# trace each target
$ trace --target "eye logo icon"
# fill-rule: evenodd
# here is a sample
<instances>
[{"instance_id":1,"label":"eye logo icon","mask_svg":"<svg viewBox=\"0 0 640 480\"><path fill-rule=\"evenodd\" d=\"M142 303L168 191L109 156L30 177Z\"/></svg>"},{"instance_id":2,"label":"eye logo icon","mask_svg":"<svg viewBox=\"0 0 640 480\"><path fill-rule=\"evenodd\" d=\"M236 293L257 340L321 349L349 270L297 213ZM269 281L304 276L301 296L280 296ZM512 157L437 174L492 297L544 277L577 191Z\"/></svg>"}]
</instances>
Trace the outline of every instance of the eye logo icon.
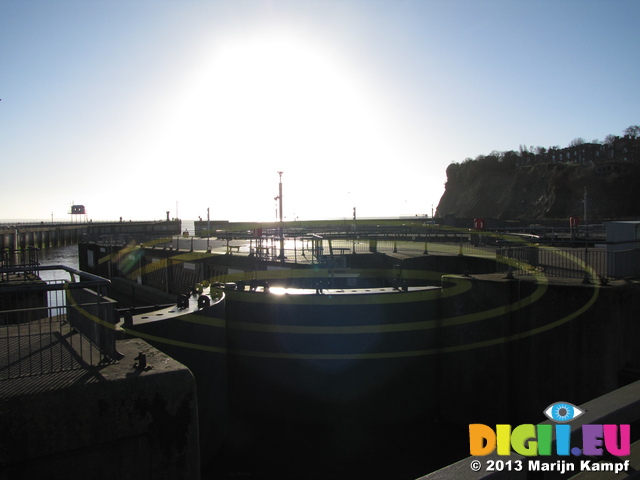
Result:
<instances>
[{"instance_id":1,"label":"eye logo icon","mask_svg":"<svg viewBox=\"0 0 640 480\"><path fill-rule=\"evenodd\" d=\"M553 404L552 404L544 410L544 414L551 420L555 422L562 423L569 422L576 419L584 413L586 413L578 407L568 402L558 402Z\"/></svg>"}]
</instances>

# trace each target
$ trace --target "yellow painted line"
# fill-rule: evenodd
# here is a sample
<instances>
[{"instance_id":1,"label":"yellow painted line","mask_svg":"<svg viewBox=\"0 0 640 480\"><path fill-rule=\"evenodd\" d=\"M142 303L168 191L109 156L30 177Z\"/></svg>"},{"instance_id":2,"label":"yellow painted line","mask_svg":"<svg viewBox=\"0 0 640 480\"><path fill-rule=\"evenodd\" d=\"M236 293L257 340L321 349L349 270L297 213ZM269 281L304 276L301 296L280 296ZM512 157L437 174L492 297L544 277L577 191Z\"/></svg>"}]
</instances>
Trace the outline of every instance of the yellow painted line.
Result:
<instances>
[{"instance_id":1,"label":"yellow painted line","mask_svg":"<svg viewBox=\"0 0 640 480\"><path fill-rule=\"evenodd\" d=\"M441 353L450 353L482 348L529 337L554 329L574 319L589 309L597 299L600 287L596 285L589 301L579 309L552 323L523 332L484 341L455 346L411 351L347 354L297 354L277 352L265 352L241 350L233 350L164 338L136 331L129 328L123 328L127 332L143 338L186 348L217 353L226 353L243 356L266 358L314 360L346 360L399 358L423 356ZM249 322L227 322L222 319L193 315L185 316L182 320L214 326L224 326L252 331L266 331L282 333L319 333L323 334L358 333L378 333L416 330L434 328L441 326L453 326L482 320L505 314L531 304L541 298L547 290L548 280L541 274L533 269L529 272L537 276L540 280L536 289L531 295L509 305L465 315L421 322L413 322L391 325L377 325L337 327L274 325L266 325ZM471 288L471 283L462 278L446 277L450 280L458 281L455 287L442 290L441 297L449 290L449 296L461 293ZM110 328L116 327L84 311L88 318ZM595 272L578 259L572 260L594 276ZM265 294L246 292L251 295L259 295L264 299ZM506 261L522 265L513 259L505 259ZM300 275L308 274L309 270L300 270ZM265 275L273 275L275 271L264 271ZM440 290L431 290L418 293L440 292ZM398 293L401 298L409 293ZM74 307L83 311L76 303ZM395 294L380 294L385 295L395 296ZM279 294L278 299L285 297ZM569 258L574 257L567 252Z\"/></svg>"},{"instance_id":2,"label":"yellow painted line","mask_svg":"<svg viewBox=\"0 0 640 480\"><path fill-rule=\"evenodd\" d=\"M175 320L188 322L216 328L224 328L229 327L230 323L226 319L214 317L209 317L195 313L192 313L181 316L175 316L165 320L175 319ZM159 320L162 321L161 317Z\"/></svg>"},{"instance_id":3,"label":"yellow painted line","mask_svg":"<svg viewBox=\"0 0 640 480\"><path fill-rule=\"evenodd\" d=\"M131 279L135 279L139 276L147 274L167 267L169 261L176 263L181 263L200 260L211 256L205 252L177 252L175 255L165 258L158 259L158 261L150 263L129 273L127 277ZM123 248L117 252L110 255L106 255L100 258L98 263L101 264L111 261L117 264L123 262L125 263L129 261L127 255L142 252L142 247L136 245L132 245Z\"/></svg>"},{"instance_id":4,"label":"yellow painted line","mask_svg":"<svg viewBox=\"0 0 640 480\"><path fill-rule=\"evenodd\" d=\"M600 286L596 285L593 293L589 301L579 309L564 317L554 322L523 332L482 342L454 347L447 347L437 351L448 353L476 348L485 347L533 336L543 332L551 330L569 322L588 310L595 302L599 294Z\"/></svg>"},{"instance_id":5,"label":"yellow painted line","mask_svg":"<svg viewBox=\"0 0 640 480\"><path fill-rule=\"evenodd\" d=\"M215 353L224 353L247 357L276 359L299 360L369 360L403 358L426 356L442 353L452 353L482 348L525 338L553 329L572 320L590 308L597 298L600 287L596 287L590 301L580 309L553 323L521 333L485 341L456 346L419 350L372 353L342 354L298 354L278 352L264 352L244 350L232 350L220 347L215 347L168 339L138 332L131 329L124 329L128 333L152 340L177 346Z\"/></svg>"},{"instance_id":6,"label":"yellow painted line","mask_svg":"<svg viewBox=\"0 0 640 480\"><path fill-rule=\"evenodd\" d=\"M101 264L110 261L110 260L117 261L125 255L130 253L138 248L135 246L127 246L112 254L106 255L99 259L98 263Z\"/></svg>"},{"instance_id":7,"label":"yellow painted line","mask_svg":"<svg viewBox=\"0 0 640 480\"><path fill-rule=\"evenodd\" d=\"M199 344L181 341L144 333L128 327L123 327L123 330L128 334L136 336L140 338L175 346L196 350L222 354L231 353L225 348Z\"/></svg>"},{"instance_id":8,"label":"yellow painted line","mask_svg":"<svg viewBox=\"0 0 640 480\"><path fill-rule=\"evenodd\" d=\"M208 258L209 255L203 252L185 252L166 258L160 259L156 262L152 262L137 269L129 273L126 277L132 280L140 276L148 274L167 267L170 260L174 264L196 261L204 258Z\"/></svg>"},{"instance_id":9,"label":"yellow painted line","mask_svg":"<svg viewBox=\"0 0 640 480\"><path fill-rule=\"evenodd\" d=\"M418 350L389 352L344 354L298 354L278 352L265 352L242 350L231 350L224 348L204 345L164 338L138 332L127 327L125 331L134 335L172 345L215 353L225 353L248 357L299 360L356 360L402 358L425 356L441 353L452 353L482 348L530 337L558 327L574 319L589 309L597 299L600 286L595 286L594 291L589 301L579 309L564 317L552 323L523 332L508 336L501 337L485 341L455 346ZM453 317L454 324L460 323Z\"/></svg>"},{"instance_id":10,"label":"yellow painted line","mask_svg":"<svg viewBox=\"0 0 640 480\"><path fill-rule=\"evenodd\" d=\"M547 282L540 282L532 295L508 305L475 313L441 319L435 319L418 322L407 322L395 324L346 326L318 326L263 324L239 321L227 322L222 319L190 314L175 318L185 321L219 328L225 327L251 331L298 334L343 334L380 333L414 331L459 325L488 319L508 313L529 305L541 298L547 290ZM282 303L282 300L293 300L293 304L328 305L353 305L406 302L408 294L413 297L412 301L430 301L463 293L471 289L471 282L461 277L448 276L448 280L454 280L455 287L415 292L402 292L394 293L326 296L322 295L276 295L253 292L224 292L228 295L242 296L251 301L262 303L266 300L272 303ZM115 328L96 317L96 322ZM414 278L423 272L413 271ZM300 275L308 270L300 270ZM373 297L378 302L370 302Z\"/></svg>"},{"instance_id":11,"label":"yellow painted line","mask_svg":"<svg viewBox=\"0 0 640 480\"><path fill-rule=\"evenodd\" d=\"M509 305L498 307L480 312L452 317L414 322L406 322L394 324L371 325L335 326L315 326L268 324L238 321L228 322L227 327L250 331L256 331L273 333L302 334L349 334L382 333L415 331L454 326L481 321L503 315L532 304L543 296L546 291L546 284L541 284L530 296Z\"/></svg>"},{"instance_id":12,"label":"yellow painted line","mask_svg":"<svg viewBox=\"0 0 640 480\"><path fill-rule=\"evenodd\" d=\"M224 327L248 331L285 334L363 334L417 331L442 327L448 327L485 320L509 313L530 305L542 298L547 289L547 282L540 282L532 294L511 304L479 312L441 319L434 319L416 322L406 322L394 324L372 325L322 326L271 324L265 324L241 321L226 321L197 315L192 313L179 318L184 321L219 327ZM446 290L457 290L459 294L471 289L471 281L458 277L450 277L451 280L458 281L456 286ZM272 294L249 292L235 292L237 296L251 295L263 299ZM406 293L387 293L379 296L391 295L397 298L405 298ZM422 300L434 300L442 298L438 295L425 295ZM417 293L440 293L439 289L425 292L414 292ZM352 296L369 298L370 294ZM276 300L285 296L275 294ZM326 300L338 299L337 295ZM228 297L232 298L229 294L234 292L225 292ZM309 295L313 298L323 296Z\"/></svg>"},{"instance_id":13,"label":"yellow painted line","mask_svg":"<svg viewBox=\"0 0 640 480\"><path fill-rule=\"evenodd\" d=\"M70 306L87 318L99 324L112 330L116 329L115 325L105 321L94 315L85 310L81 305L77 303L72 294L72 290L69 288L67 283L65 283L64 290L66 292L67 298L71 303ZM96 303L90 305L98 305Z\"/></svg>"}]
</instances>

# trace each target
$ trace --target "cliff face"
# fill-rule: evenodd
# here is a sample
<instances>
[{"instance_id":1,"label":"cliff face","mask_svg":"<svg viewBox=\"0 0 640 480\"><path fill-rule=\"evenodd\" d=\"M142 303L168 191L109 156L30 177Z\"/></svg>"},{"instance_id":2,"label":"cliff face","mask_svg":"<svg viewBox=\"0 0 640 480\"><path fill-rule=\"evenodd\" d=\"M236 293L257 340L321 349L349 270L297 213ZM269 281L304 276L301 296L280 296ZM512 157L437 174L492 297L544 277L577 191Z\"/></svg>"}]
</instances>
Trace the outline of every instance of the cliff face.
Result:
<instances>
[{"instance_id":1,"label":"cliff face","mask_svg":"<svg viewBox=\"0 0 640 480\"><path fill-rule=\"evenodd\" d=\"M637 164L628 163L611 165L608 169L601 166L597 169L592 165L577 165L558 163L550 163L519 167L509 167L498 162L486 162L471 161L461 164L451 164L447 170L447 181L444 192L437 209L437 216L441 217L450 214L459 217L471 218L476 217L511 220L563 219L575 215L583 217L583 199L586 186L588 199L588 220L621 219L640 216L640 196L636 192L640 179L640 169Z\"/></svg>"}]
</instances>

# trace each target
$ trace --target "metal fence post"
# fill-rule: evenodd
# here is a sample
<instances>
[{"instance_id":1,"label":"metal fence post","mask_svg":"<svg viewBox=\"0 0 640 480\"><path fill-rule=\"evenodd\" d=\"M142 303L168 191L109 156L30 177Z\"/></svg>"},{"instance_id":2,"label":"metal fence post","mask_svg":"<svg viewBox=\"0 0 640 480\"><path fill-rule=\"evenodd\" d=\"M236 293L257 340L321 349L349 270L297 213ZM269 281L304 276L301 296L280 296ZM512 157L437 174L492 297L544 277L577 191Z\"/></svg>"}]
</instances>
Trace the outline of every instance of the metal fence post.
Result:
<instances>
[{"instance_id":1,"label":"metal fence post","mask_svg":"<svg viewBox=\"0 0 640 480\"><path fill-rule=\"evenodd\" d=\"M584 284L590 284L590 278L588 270L589 269L588 252L588 243L585 243L585 248L584 269L584 274L582 282Z\"/></svg>"},{"instance_id":2,"label":"metal fence post","mask_svg":"<svg viewBox=\"0 0 640 480\"><path fill-rule=\"evenodd\" d=\"M510 245L507 249L508 269L507 276L504 278L508 279L512 279L514 278L512 270L511 257L511 248Z\"/></svg>"}]
</instances>

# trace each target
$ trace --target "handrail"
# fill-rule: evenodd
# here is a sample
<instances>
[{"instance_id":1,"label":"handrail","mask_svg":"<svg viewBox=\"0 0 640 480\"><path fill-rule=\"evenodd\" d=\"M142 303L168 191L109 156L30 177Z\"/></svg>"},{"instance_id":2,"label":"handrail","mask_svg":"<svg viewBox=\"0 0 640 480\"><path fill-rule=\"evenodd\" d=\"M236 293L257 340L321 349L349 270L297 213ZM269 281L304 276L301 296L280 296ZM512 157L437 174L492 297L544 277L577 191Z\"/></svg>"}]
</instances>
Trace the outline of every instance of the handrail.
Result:
<instances>
[{"instance_id":1,"label":"handrail","mask_svg":"<svg viewBox=\"0 0 640 480\"><path fill-rule=\"evenodd\" d=\"M7 280L0 282L0 335L3 339L3 347L0 351L3 366L0 370L0 380L83 367L119 360L122 356L116 346L118 316L115 311L116 303L104 295L111 281L96 275L63 265L39 266L0 267L0 278ZM63 271L69 274L69 280L43 280L40 275L45 271ZM79 361L69 363L58 359L70 359L68 349L79 350Z\"/></svg>"},{"instance_id":2,"label":"handrail","mask_svg":"<svg viewBox=\"0 0 640 480\"><path fill-rule=\"evenodd\" d=\"M64 289L70 288L70 289L94 287L109 287L111 283L109 280L90 273L62 265L51 265L47 266L30 266L10 267L0 268L0 274L19 273L31 273L35 271L40 271L63 270L72 275L76 275L82 282L71 282L65 285ZM52 284L43 283L39 284L19 285L3 285L1 292L6 293L22 292L26 289L40 291L62 290L64 288L59 284Z\"/></svg>"}]
</instances>

